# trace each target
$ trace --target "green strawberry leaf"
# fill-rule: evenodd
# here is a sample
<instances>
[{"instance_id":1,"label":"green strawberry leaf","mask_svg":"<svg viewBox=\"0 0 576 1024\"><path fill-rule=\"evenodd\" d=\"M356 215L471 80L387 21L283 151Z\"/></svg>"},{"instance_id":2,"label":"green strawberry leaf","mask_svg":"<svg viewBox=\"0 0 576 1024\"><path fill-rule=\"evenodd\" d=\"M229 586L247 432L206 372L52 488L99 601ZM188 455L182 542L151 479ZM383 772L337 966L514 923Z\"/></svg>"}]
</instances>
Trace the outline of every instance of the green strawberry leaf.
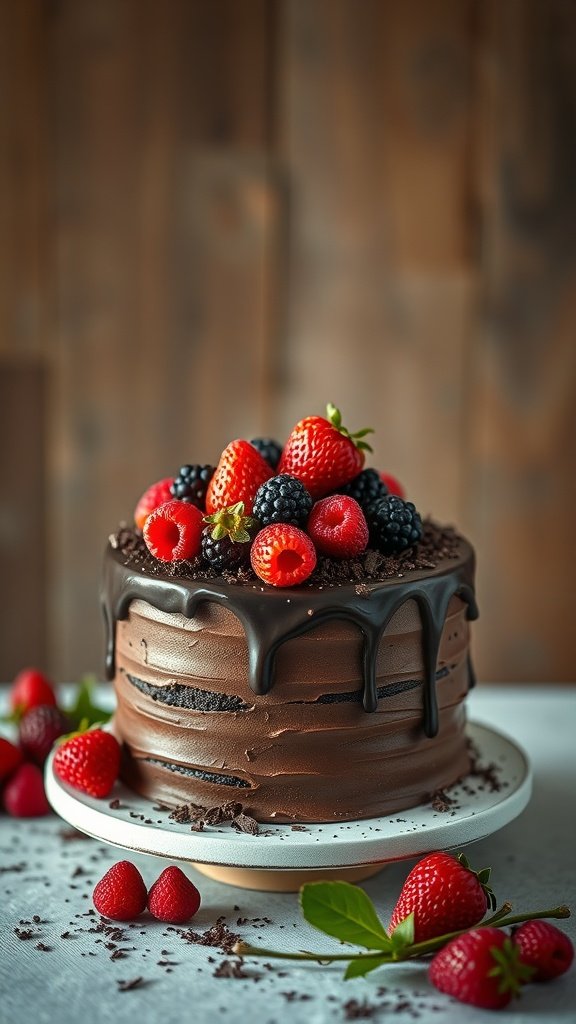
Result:
<instances>
[{"instance_id":1,"label":"green strawberry leaf","mask_svg":"<svg viewBox=\"0 0 576 1024\"><path fill-rule=\"evenodd\" d=\"M414 943L414 912L411 912L407 917L400 922L392 932L390 936L391 942L394 952L401 951Z\"/></svg>"},{"instance_id":2,"label":"green strawberry leaf","mask_svg":"<svg viewBox=\"0 0 576 1024\"><path fill-rule=\"evenodd\" d=\"M77 730L82 726L82 731L97 723L101 724L107 722L111 717L111 713L93 703L92 697L95 681L94 677L86 676L81 678L74 705L66 712Z\"/></svg>"},{"instance_id":3,"label":"green strawberry leaf","mask_svg":"<svg viewBox=\"0 0 576 1024\"><path fill-rule=\"evenodd\" d=\"M343 881L334 882L313 882L303 885L300 891L300 903L304 918L316 928L342 941L374 949L390 951L392 947L391 941L378 917L372 901L362 889Z\"/></svg>"},{"instance_id":4,"label":"green strawberry leaf","mask_svg":"<svg viewBox=\"0 0 576 1024\"><path fill-rule=\"evenodd\" d=\"M364 957L361 959L350 960L344 975L345 980L364 976L381 966L390 962L390 957L386 955L382 956Z\"/></svg>"}]
</instances>

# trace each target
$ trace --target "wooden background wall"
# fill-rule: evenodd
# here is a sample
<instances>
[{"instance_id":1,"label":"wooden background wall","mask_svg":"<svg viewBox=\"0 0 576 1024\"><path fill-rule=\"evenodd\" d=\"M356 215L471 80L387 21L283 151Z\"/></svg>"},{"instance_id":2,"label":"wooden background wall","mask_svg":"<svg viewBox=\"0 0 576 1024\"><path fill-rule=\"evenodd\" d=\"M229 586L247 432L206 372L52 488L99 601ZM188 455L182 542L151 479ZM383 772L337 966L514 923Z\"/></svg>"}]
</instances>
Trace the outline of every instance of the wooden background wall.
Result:
<instances>
[{"instance_id":1,"label":"wooden background wall","mask_svg":"<svg viewBox=\"0 0 576 1024\"><path fill-rule=\"evenodd\" d=\"M187 0L0 0L0 678L9 678L23 664L36 662L63 680L102 667L102 635L97 589L104 540L150 481L173 472L184 461L213 461L230 438L264 432L283 437L301 415L323 411L327 398L342 406L349 426L377 428L374 463L401 476L423 511L460 524L478 548L481 616L475 641L478 675L485 680L574 680L576 377L576 3L570 0Z\"/></svg>"}]
</instances>

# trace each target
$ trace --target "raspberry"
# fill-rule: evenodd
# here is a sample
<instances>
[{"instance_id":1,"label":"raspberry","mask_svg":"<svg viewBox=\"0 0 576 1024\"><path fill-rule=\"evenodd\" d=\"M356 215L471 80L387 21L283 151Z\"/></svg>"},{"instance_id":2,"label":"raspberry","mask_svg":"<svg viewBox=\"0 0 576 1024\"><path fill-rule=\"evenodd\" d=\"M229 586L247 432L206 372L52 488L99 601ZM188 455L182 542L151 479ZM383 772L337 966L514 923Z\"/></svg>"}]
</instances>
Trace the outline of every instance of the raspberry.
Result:
<instances>
[{"instance_id":1,"label":"raspberry","mask_svg":"<svg viewBox=\"0 0 576 1024\"><path fill-rule=\"evenodd\" d=\"M215 467L211 465L186 464L182 466L172 484L171 493L173 497L186 503L192 504L201 510L205 511L206 494L210 481L215 471Z\"/></svg>"},{"instance_id":2,"label":"raspberry","mask_svg":"<svg viewBox=\"0 0 576 1024\"><path fill-rule=\"evenodd\" d=\"M6 811L14 817L36 817L46 815L51 811L45 793L42 773L38 765L26 762L20 765L10 777L4 788L3 800Z\"/></svg>"},{"instance_id":3,"label":"raspberry","mask_svg":"<svg viewBox=\"0 0 576 1024\"><path fill-rule=\"evenodd\" d=\"M201 536L203 527L202 512L195 506L175 499L160 506L149 515L144 526L143 535L147 548L154 557L167 562L193 558L200 553Z\"/></svg>"},{"instance_id":4,"label":"raspberry","mask_svg":"<svg viewBox=\"0 0 576 1024\"><path fill-rule=\"evenodd\" d=\"M43 765L56 739L70 731L70 723L64 714L56 707L52 705L40 705L31 709L24 715L19 724L19 736L20 744L27 756L39 764Z\"/></svg>"},{"instance_id":5,"label":"raspberry","mask_svg":"<svg viewBox=\"0 0 576 1024\"><path fill-rule=\"evenodd\" d=\"M190 920L196 913L201 903L200 893L178 866L170 866L163 870L156 882L151 886L148 896L148 907L152 915L161 921L173 924L183 924Z\"/></svg>"},{"instance_id":6,"label":"raspberry","mask_svg":"<svg viewBox=\"0 0 576 1024\"><path fill-rule=\"evenodd\" d=\"M338 488L338 493L347 495L355 499L363 510L367 510L371 504L378 500L387 496L389 492L389 490L375 469L369 468L362 471L349 482Z\"/></svg>"},{"instance_id":7,"label":"raspberry","mask_svg":"<svg viewBox=\"0 0 576 1024\"><path fill-rule=\"evenodd\" d=\"M380 472L379 476L381 481L384 485L389 493L404 499L406 495L405 489L398 479L390 473L384 472Z\"/></svg>"},{"instance_id":8,"label":"raspberry","mask_svg":"<svg viewBox=\"0 0 576 1024\"><path fill-rule=\"evenodd\" d=\"M273 523L287 523L304 528L313 504L312 498L301 481L287 474L280 474L270 479L261 485L257 492L254 500L253 513L263 527Z\"/></svg>"},{"instance_id":9,"label":"raspberry","mask_svg":"<svg viewBox=\"0 0 576 1024\"><path fill-rule=\"evenodd\" d=\"M534 970L530 980L539 982L551 980L566 972L569 968L574 958L574 948L569 937L555 926L541 920L532 920L524 923L514 930L512 937L514 943L519 949L521 962Z\"/></svg>"},{"instance_id":10,"label":"raspberry","mask_svg":"<svg viewBox=\"0 0 576 1024\"><path fill-rule=\"evenodd\" d=\"M41 672L33 668L25 668L18 673L13 682L10 692L10 706L13 712L19 717L31 708L38 705L56 705L56 697L50 682Z\"/></svg>"},{"instance_id":11,"label":"raspberry","mask_svg":"<svg viewBox=\"0 0 576 1024\"><path fill-rule=\"evenodd\" d=\"M268 463L272 469L276 469L282 453L282 446L275 440L268 438L254 438L250 442Z\"/></svg>"},{"instance_id":12,"label":"raspberry","mask_svg":"<svg viewBox=\"0 0 576 1024\"><path fill-rule=\"evenodd\" d=\"M13 744L4 737L0 737L0 781L9 777L23 760L23 755L21 749Z\"/></svg>"},{"instance_id":13,"label":"raspberry","mask_svg":"<svg viewBox=\"0 0 576 1024\"><path fill-rule=\"evenodd\" d=\"M289 524L269 524L257 534L251 549L251 564L256 575L265 582L275 586L284 587L296 585L307 579L316 566L316 552L311 539L301 529Z\"/></svg>"},{"instance_id":14,"label":"raspberry","mask_svg":"<svg viewBox=\"0 0 576 1024\"><path fill-rule=\"evenodd\" d=\"M137 503L134 513L134 518L135 524L138 529L143 529L145 521L150 513L159 506L171 500L172 496L171 487L174 479L170 477L161 480L148 487Z\"/></svg>"},{"instance_id":15,"label":"raspberry","mask_svg":"<svg viewBox=\"0 0 576 1024\"><path fill-rule=\"evenodd\" d=\"M128 861L124 860L114 864L105 874L96 885L93 891L93 902L97 911L104 916L113 920L122 921L132 920L145 910L147 902L147 891L143 878L135 865Z\"/></svg>"},{"instance_id":16,"label":"raspberry","mask_svg":"<svg viewBox=\"0 0 576 1024\"><path fill-rule=\"evenodd\" d=\"M337 494L321 499L315 504L309 517L307 530L317 550L322 554L339 558L352 557L362 552L367 546L369 534L365 516L358 502L349 496Z\"/></svg>"},{"instance_id":17,"label":"raspberry","mask_svg":"<svg viewBox=\"0 0 576 1024\"><path fill-rule=\"evenodd\" d=\"M422 536L422 522L420 516L412 502L407 502L396 496L390 495L372 504L367 513L367 518L370 534L370 544L385 555L398 554L418 543Z\"/></svg>"}]
</instances>

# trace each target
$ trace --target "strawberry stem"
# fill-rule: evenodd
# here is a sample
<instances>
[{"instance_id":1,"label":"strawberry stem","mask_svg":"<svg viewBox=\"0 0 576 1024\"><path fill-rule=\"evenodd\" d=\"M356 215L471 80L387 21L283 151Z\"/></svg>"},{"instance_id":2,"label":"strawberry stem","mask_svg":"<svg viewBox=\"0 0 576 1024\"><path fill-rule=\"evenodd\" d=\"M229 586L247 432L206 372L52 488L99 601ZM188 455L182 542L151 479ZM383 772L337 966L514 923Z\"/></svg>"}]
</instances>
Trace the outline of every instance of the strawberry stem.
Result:
<instances>
[{"instance_id":1,"label":"strawberry stem","mask_svg":"<svg viewBox=\"0 0 576 1024\"><path fill-rule=\"evenodd\" d=\"M381 960L383 964L424 956L439 949L453 939L472 929L460 929L426 941L409 945L402 949L392 950L389 954L380 950L372 950L366 953L352 953L330 954L318 952L302 951L295 953L282 952L260 947L255 947L242 941L237 942L233 948L235 955L257 957L265 956L276 959L313 961L323 965L338 961ZM492 917L478 924L476 928L488 926L497 922L498 927L506 927L527 921L546 918L561 919L570 917L570 910L565 904L551 909L508 916L512 906L507 901Z\"/></svg>"}]
</instances>

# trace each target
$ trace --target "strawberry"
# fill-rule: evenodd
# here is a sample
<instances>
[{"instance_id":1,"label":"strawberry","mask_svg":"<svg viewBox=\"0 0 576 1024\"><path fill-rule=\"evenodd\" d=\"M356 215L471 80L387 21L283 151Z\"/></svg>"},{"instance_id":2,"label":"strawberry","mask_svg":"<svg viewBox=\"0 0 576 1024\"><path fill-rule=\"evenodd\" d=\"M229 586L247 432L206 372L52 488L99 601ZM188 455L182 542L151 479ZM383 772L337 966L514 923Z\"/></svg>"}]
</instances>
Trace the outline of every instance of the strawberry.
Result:
<instances>
[{"instance_id":1,"label":"strawberry","mask_svg":"<svg viewBox=\"0 0 576 1024\"><path fill-rule=\"evenodd\" d=\"M280 474L288 474L301 480L313 498L318 498L337 489L361 472L364 462L364 451L372 449L361 439L372 431L368 428L351 435L342 425L340 412L331 404L327 404L327 419L319 416L309 416L298 422L293 429L285 445L277 471Z\"/></svg>"},{"instance_id":2,"label":"strawberry","mask_svg":"<svg viewBox=\"0 0 576 1024\"><path fill-rule=\"evenodd\" d=\"M96 798L104 797L109 794L118 776L120 764L120 747L114 736L110 733L98 728L94 728L74 735L58 746L54 756L53 764L54 770L60 778L71 786Z\"/></svg>"},{"instance_id":3,"label":"strawberry","mask_svg":"<svg viewBox=\"0 0 576 1024\"><path fill-rule=\"evenodd\" d=\"M472 927L480 922L486 912L488 905L495 906L494 896L488 886L490 868L477 873L470 869L466 859L462 854L457 858L445 852L437 852L426 856L417 863L407 877L393 912L389 927L390 934L410 913L414 912L414 941L418 943L451 932Z\"/></svg>"},{"instance_id":4,"label":"strawberry","mask_svg":"<svg viewBox=\"0 0 576 1024\"><path fill-rule=\"evenodd\" d=\"M70 723L64 714L54 705L39 705L30 709L22 718L19 723L19 737L20 745L27 757L41 765L43 765L55 741L70 730Z\"/></svg>"},{"instance_id":5,"label":"strawberry","mask_svg":"<svg viewBox=\"0 0 576 1024\"><path fill-rule=\"evenodd\" d=\"M529 969L520 962L518 949L503 930L493 927L486 927L467 932L455 938L437 953L431 963L429 970L430 981L439 990L464 1003L487 1009L501 1009L509 1003L513 995L517 995L523 982L527 979Z\"/></svg>"},{"instance_id":6,"label":"strawberry","mask_svg":"<svg viewBox=\"0 0 576 1024\"><path fill-rule=\"evenodd\" d=\"M25 668L18 673L13 682L10 692L10 706L16 718L20 718L23 714L31 708L40 705L56 705L56 697L50 681L39 670L32 668Z\"/></svg>"},{"instance_id":7,"label":"strawberry","mask_svg":"<svg viewBox=\"0 0 576 1024\"><path fill-rule=\"evenodd\" d=\"M149 514L159 506L174 499L170 488L174 481L174 477L169 477L160 480L149 486L139 499L134 512L134 520L137 528L142 529Z\"/></svg>"},{"instance_id":8,"label":"strawberry","mask_svg":"<svg viewBox=\"0 0 576 1024\"><path fill-rule=\"evenodd\" d=\"M16 746L4 737L0 737L0 781L9 777L15 770L23 760L23 754L20 748Z\"/></svg>"},{"instance_id":9,"label":"strawberry","mask_svg":"<svg viewBox=\"0 0 576 1024\"><path fill-rule=\"evenodd\" d=\"M313 507L307 523L307 531L319 553L339 558L348 558L360 554L368 545L369 531L365 516L358 502L351 497L337 494L320 499Z\"/></svg>"},{"instance_id":10,"label":"strawberry","mask_svg":"<svg viewBox=\"0 0 576 1024\"><path fill-rule=\"evenodd\" d=\"M252 512L255 495L261 485L274 475L274 470L250 442L238 439L230 442L224 450L208 487L206 498L206 512L211 514L240 502L244 502L244 511L249 516Z\"/></svg>"},{"instance_id":11,"label":"strawberry","mask_svg":"<svg viewBox=\"0 0 576 1024\"><path fill-rule=\"evenodd\" d=\"M384 472L380 472L379 477L382 482L387 488L389 493L405 500L406 494L405 489L398 479L390 473Z\"/></svg>"},{"instance_id":12,"label":"strawberry","mask_svg":"<svg viewBox=\"0 0 576 1024\"><path fill-rule=\"evenodd\" d=\"M113 920L122 921L129 921L140 915L146 909L147 899L147 890L141 874L133 863L125 860L115 863L104 875L96 885L93 891L93 902L96 909L100 914Z\"/></svg>"},{"instance_id":13,"label":"strawberry","mask_svg":"<svg viewBox=\"0 0 576 1024\"><path fill-rule=\"evenodd\" d=\"M290 524L273 523L265 527L256 535L250 554L252 567L257 576L265 582L279 587L294 586L306 580L316 566L316 553L312 540L299 528Z\"/></svg>"},{"instance_id":14,"label":"strawberry","mask_svg":"<svg viewBox=\"0 0 576 1024\"><path fill-rule=\"evenodd\" d=\"M199 891L178 866L170 866L163 870L159 877L150 888L148 896L148 907L152 915L161 921L173 924L183 924L195 915L200 905L201 899Z\"/></svg>"},{"instance_id":15,"label":"strawberry","mask_svg":"<svg viewBox=\"0 0 576 1024\"><path fill-rule=\"evenodd\" d=\"M163 561L170 562L183 559L191 559L199 555L203 526L203 516L201 511L194 505L177 500L171 500L161 505L150 514L144 524L143 535L146 546L153 556Z\"/></svg>"},{"instance_id":16,"label":"strawberry","mask_svg":"<svg viewBox=\"0 0 576 1024\"><path fill-rule=\"evenodd\" d=\"M27 761L18 766L4 787L3 800L6 811L14 817L36 817L45 815L50 812L50 807L45 794L42 772L38 766Z\"/></svg>"},{"instance_id":17,"label":"strawberry","mask_svg":"<svg viewBox=\"0 0 576 1024\"><path fill-rule=\"evenodd\" d=\"M520 925L512 934L513 942L518 947L521 962L534 970L531 981L547 981L559 976L568 970L574 958L574 947L569 937L558 928L542 920L531 920Z\"/></svg>"}]
</instances>

